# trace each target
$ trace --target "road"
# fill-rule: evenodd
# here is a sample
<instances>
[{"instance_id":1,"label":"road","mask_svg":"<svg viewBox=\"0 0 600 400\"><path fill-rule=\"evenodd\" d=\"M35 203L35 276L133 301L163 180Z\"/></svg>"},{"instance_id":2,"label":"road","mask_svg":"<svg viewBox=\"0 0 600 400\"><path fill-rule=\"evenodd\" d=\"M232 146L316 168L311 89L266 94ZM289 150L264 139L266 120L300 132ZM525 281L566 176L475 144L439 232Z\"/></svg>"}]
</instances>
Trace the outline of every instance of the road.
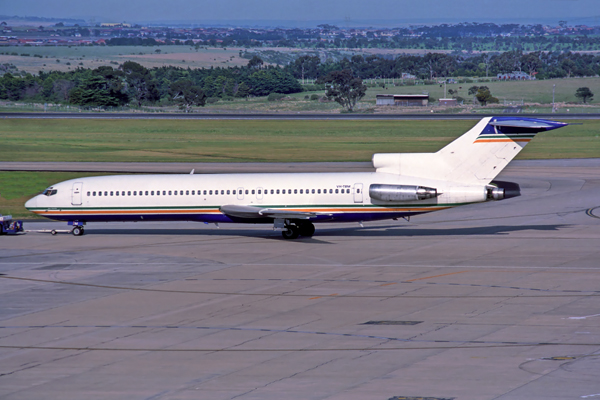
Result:
<instances>
[{"instance_id":1,"label":"road","mask_svg":"<svg viewBox=\"0 0 600 400\"><path fill-rule=\"evenodd\" d=\"M329 119L350 120L455 120L477 120L489 116L497 116L497 114L487 114L483 113L471 114L445 114L433 113L411 114L364 114L338 113L334 114L320 113L272 113L268 114L254 113L143 113L121 113L99 112L64 113L24 112L0 112L0 118L57 119L241 119L290 120L325 120ZM534 118L543 118L560 120L583 119L600 119L600 114L591 114L571 113L569 114L501 114L505 116L518 116Z\"/></svg>"}]
</instances>

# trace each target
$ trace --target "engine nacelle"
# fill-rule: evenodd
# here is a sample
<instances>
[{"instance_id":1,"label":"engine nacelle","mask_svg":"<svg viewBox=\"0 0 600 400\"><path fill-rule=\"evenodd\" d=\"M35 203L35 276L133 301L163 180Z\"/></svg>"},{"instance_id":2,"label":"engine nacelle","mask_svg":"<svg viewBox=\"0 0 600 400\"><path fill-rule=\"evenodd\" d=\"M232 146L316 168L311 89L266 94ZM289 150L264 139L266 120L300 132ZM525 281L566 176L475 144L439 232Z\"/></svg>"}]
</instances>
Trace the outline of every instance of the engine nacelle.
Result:
<instances>
[{"instance_id":1,"label":"engine nacelle","mask_svg":"<svg viewBox=\"0 0 600 400\"><path fill-rule=\"evenodd\" d=\"M371 184L369 188L369 196L373 199L381 201L387 201L391 202L400 201L414 201L423 200L436 197L438 196L437 189L423 186L401 185Z\"/></svg>"}]
</instances>

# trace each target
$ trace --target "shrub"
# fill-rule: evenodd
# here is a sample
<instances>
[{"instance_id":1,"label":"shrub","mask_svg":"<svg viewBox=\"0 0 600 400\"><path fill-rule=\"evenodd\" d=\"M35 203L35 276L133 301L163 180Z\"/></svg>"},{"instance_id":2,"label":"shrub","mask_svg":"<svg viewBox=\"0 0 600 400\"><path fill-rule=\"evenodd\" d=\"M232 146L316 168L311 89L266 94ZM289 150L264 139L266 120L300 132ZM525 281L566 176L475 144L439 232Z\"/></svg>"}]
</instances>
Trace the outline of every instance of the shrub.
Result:
<instances>
[{"instance_id":1,"label":"shrub","mask_svg":"<svg viewBox=\"0 0 600 400\"><path fill-rule=\"evenodd\" d=\"M317 100L319 99L319 95L315 94L312 94L310 97L311 100Z\"/></svg>"},{"instance_id":2,"label":"shrub","mask_svg":"<svg viewBox=\"0 0 600 400\"><path fill-rule=\"evenodd\" d=\"M282 100L285 96L284 94L278 93L270 93L267 98L268 101L278 101Z\"/></svg>"}]
</instances>

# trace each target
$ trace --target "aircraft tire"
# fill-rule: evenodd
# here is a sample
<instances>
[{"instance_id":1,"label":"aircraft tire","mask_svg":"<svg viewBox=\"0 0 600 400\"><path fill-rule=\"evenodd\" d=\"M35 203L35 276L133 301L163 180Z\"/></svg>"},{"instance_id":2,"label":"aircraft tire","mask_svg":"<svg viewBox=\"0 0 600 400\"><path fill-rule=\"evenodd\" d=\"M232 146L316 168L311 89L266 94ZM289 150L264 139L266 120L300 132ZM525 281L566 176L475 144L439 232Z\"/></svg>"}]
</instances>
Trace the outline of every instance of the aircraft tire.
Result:
<instances>
[{"instance_id":1,"label":"aircraft tire","mask_svg":"<svg viewBox=\"0 0 600 400\"><path fill-rule=\"evenodd\" d=\"M80 236L84 234L83 228L79 227L74 227L72 231L72 234L75 236Z\"/></svg>"},{"instance_id":2,"label":"aircraft tire","mask_svg":"<svg viewBox=\"0 0 600 400\"><path fill-rule=\"evenodd\" d=\"M307 222L308 223L301 224L299 228L299 234L302 236L307 237L311 237L313 236L315 232L315 227L313 223Z\"/></svg>"},{"instance_id":3,"label":"aircraft tire","mask_svg":"<svg viewBox=\"0 0 600 400\"><path fill-rule=\"evenodd\" d=\"M298 226L293 225L288 225L286 231L282 231L282 237L285 239L296 239L300 235Z\"/></svg>"}]
</instances>

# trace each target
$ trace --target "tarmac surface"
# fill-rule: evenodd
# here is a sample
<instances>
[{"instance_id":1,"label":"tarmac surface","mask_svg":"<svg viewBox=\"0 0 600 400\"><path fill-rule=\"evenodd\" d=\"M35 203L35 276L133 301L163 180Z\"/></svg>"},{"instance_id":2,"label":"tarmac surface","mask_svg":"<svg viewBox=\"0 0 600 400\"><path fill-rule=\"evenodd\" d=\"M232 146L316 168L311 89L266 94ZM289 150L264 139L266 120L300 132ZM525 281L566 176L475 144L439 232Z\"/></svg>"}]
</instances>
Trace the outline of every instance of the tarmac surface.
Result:
<instances>
[{"instance_id":1,"label":"tarmac surface","mask_svg":"<svg viewBox=\"0 0 600 400\"><path fill-rule=\"evenodd\" d=\"M499 178L520 184L522 196L497 202L465 206L400 221L369 223L362 228L353 224L319 224L314 238L285 241L267 225L221 225L150 223L89 224L84 235L33 233L0 237L0 399L27 399L321 399L336 400L408 398L474 399L583 399L600 397L600 159L515 162ZM30 231L67 227L61 222L25 223Z\"/></svg>"}]
</instances>

